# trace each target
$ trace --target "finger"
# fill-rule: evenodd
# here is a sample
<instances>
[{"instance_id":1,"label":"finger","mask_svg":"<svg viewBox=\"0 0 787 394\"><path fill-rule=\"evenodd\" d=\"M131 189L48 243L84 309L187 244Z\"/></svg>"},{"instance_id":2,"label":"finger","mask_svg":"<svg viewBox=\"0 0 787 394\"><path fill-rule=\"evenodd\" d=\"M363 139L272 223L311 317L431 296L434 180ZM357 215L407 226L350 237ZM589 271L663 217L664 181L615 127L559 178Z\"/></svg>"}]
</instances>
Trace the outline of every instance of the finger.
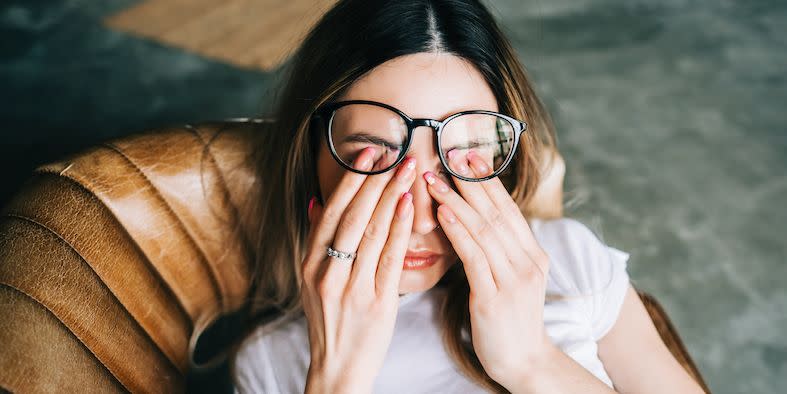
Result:
<instances>
[{"instance_id":1,"label":"finger","mask_svg":"<svg viewBox=\"0 0 787 394\"><path fill-rule=\"evenodd\" d=\"M471 291L482 298L489 298L495 293L498 288L494 280L490 269L490 265L487 261L485 254L467 230L457 218L448 205L444 204L438 207L437 212L437 216L442 229L453 246L463 265Z\"/></svg>"},{"instance_id":2,"label":"finger","mask_svg":"<svg viewBox=\"0 0 787 394\"><path fill-rule=\"evenodd\" d=\"M357 253L360 242L362 238L385 187L393 176L393 170L380 174L367 177L343 213L342 217L337 226L334 238L331 247L336 250L349 253ZM329 264L325 273L325 280L341 284L342 288L346 287L352 271L352 266L358 262L357 255L355 260L351 261L332 257L328 259ZM375 169L381 169L392 163L380 163Z\"/></svg>"},{"instance_id":3,"label":"finger","mask_svg":"<svg viewBox=\"0 0 787 394\"><path fill-rule=\"evenodd\" d=\"M453 180L459 192L472 207L480 214L485 217L497 210L489 198L480 182L475 182L465 181L458 178ZM456 150L450 150L447 154L450 166L461 175L469 177L473 177L478 176L470 169L467 154Z\"/></svg>"},{"instance_id":4,"label":"finger","mask_svg":"<svg viewBox=\"0 0 787 394\"><path fill-rule=\"evenodd\" d=\"M336 188L326 202L319 221L313 221L314 233L310 250L322 259L325 255L326 249L331 243L335 235L338 224L341 219L343 213L354 197L367 177L367 175L357 173L350 171L346 171ZM371 168L373 164L374 149L368 147L357 156L353 166L358 169L367 170Z\"/></svg>"},{"instance_id":5,"label":"finger","mask_svg":"<svg viewBox=\"0 0 787 394\"><path fill-rule=\"evenodd\" d=\"M520 208L512 199L510 194L502 183L499 178L496 177L479 183L496 208L509 224L513 235L533 262L538 262L542 260L538 258L542 250L535 237ZM467 156L469 166L471 171L477 176L482 176L489 173L489 164L479 155L474 150L470 150ZM520 266L528 261L514 260L514 264ZM542 273L545 273L546 267L536 264Z\"/></svg>"},{"instance_id":6,"label":"finger","mask_svg":"<svg viewBox=\"0 0 787 394\"><path fill-rule=\"evenodd\" d=\"M375 291L378 298L384 294L398 293L403 265L411 234L414 212L411 193L407 192L399 199L394 217L392 221L388 239L381 253L375 276Z\"/></svg>"},{"instance_id":7,"label":"finger","mask_svg":"<svg viewBox=\"0 0 787 394\"><path fill-rule=\"evenodd\" d=\"M401 196L409 190L415 178L415 171L416 159L409 156L396 170L395 176L388 183L363 233L358 249L356 262L351 274L349 285L362 287L370 291L375 288L375 274L378 265L381 261L381 252L389 238L389 232L396 208Z\"/></svg>"},{"instance_id":8,"label":"finger","mask_svg":"<svg viewBox=\"0 0 787 394\"><path fill-rule=\"evenodd\" d=\"M454 182L459 193L475 211L489 222L495 224L493 227L508 260L513 266L519 268L526 265L530 257L523 251L524 247L514 234L514 220L496 206L485 189L484 182L470 182L456 178ZM450 150L447 154L451 167L461 175L468 177L480 177L487 175L475 170L471 169L466 153L456 150ZM471 149L469 152L474 153Z\"/></svg>"},{"instance_id":9,"label":"finger","mask_svg":"<svg viewBox=\"0 0 787 394\"><path fill-rule=\"evenodd\" d=\"M344 212L368 177L368 175L356 173L348 170L343 176L335 190L329 197L324 206L315 203L312 214L313 237L308 245L308 253L302 267L302 273L305 279L312 285L317 286L319 279L324 279L331 262L337 263L334 271L346 270L345 275L349 275L350 267L346 261L335 261L327 256L327 249L332 243ZM353 167L362 170L370 171L374 165L375 149L370 147L362 150L353 163ZM334 279L326 278L330 281Z\"/></svg>"},{"instance_id":10,"label":"finger","mask_svg":"<svg viewBox=\"0 0 787 394\"><path fill-rule=\"evenodd\" d=\"M446 204L466 228L471 237L483 251L495 281L499 285L505 284L512 280L513 268L509 262L502 246L493 227L499 223L491 223L481 216L460 196L443 181L439 179L432 172L428 171L424 174L430 194L441 204Z\"/></svg>"}]
</instances>

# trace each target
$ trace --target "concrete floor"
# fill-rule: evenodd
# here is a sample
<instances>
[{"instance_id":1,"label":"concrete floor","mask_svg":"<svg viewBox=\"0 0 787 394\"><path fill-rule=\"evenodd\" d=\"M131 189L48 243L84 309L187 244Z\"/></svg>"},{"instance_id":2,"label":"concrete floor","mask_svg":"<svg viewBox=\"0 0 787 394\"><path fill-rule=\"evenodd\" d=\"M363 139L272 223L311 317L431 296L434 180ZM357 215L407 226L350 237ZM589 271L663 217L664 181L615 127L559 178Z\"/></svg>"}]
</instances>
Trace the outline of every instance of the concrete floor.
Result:
<instances>
[{"instance_id":1,"label":"concrete floor","mask_svg":"<svg viewBox=\"0 0 787 394\"><path fill-rule=\"evenodd\" d=\"M787 384L787 215L784 196L787 192L787 73L787 3L774 1L598 0L498 0L491 3L557 121L560 148L567 163L566 215L580 219L602 235L608 244L631 253L629 272L636 286L653 294L667 310L714 393L783 393ZM103 139L151 127L197 120L256 115L267 105L276 74L241 69L103 28L100 19L137 2L132 0L46 2L42 0L6 0L0 7L0 119L4 124L0 145L6 176L2 203L33 166Z\"/></svg>"}]
</instances>

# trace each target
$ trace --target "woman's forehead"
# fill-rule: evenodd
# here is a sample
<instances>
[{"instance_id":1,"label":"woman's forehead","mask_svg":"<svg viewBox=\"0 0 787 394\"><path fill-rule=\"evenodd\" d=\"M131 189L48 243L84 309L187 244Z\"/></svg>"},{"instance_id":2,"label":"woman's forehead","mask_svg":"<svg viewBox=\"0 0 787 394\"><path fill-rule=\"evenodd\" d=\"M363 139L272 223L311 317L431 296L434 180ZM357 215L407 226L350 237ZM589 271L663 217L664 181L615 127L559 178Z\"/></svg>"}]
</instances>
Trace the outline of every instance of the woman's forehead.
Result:
<instances>
[{"instance_id":1,"label":"woman's forehead","mask_svg":"<svg viewBox=\"0 0 787 394\"><path fill-rule=\"evenodd\" d=\"M445 53L419 53L399 57L384 63L369 72L349 87L340 100L371 100L385 103L394 106L414 118L427 118L442 119L454 113L465 110L480 109L498 111L497 103L493 93L480 72L469 62L457 56Z\"/></svg>"}]
</instances>

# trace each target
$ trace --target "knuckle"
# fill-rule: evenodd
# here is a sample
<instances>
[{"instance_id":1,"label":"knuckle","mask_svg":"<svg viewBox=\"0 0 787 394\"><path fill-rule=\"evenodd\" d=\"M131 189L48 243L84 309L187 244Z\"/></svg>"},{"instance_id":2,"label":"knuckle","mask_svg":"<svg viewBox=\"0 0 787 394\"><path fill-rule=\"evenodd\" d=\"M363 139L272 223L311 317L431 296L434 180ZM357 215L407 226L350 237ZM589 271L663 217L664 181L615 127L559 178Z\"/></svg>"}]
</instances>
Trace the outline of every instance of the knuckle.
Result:
<instances>
[{"instance_id":1,"label":"knuckle","mask_svg":"<svg viewBox=\"0 0 787 394\"><path fill-rule=\"evenodd\" d=\"M369 296L368 292L360 286L352 286L347 290L347 295L343 301L344 301L345 306L357 311L365 311L370 309L370 304L373 298Z\"/></svg>"},{"instance_id":2,"label":"knuckle","mask_svg":"<svg viewBox=\"0 0 787 394\"><path fill-rule=\"evenodd\" d=\"M379 261L378 270L382 270L386 272L393 267L394 264L396 264L396 260L392 254L390 253L383 253L381 256Z\"/></svg>"},{"instance_id":3,"label":"knuckle","mask_svg":"<svg viewBox=\"0 0 787 394\"><path fill-rule=\"evenodd\" d=\"M519 272L519 276L524 282L530 283L536 279L538 271L538 269L534 264L530 263L525 265Z\"/></svg>"},{"instance_id":4,"label":"knuckle","mask_svg":"<svg viewBox=\"0 0 787 394\"><path fill-rule=\"evenodd\" d=\"M503 214L500 210L494 209L487 213L488 221L493 228L499 228L505 224L505 218Z\"/></svg>"},{"instance_id":5,"label":"knuckle","mask_svg":"<svg viewBox=\"0 0 787 394\"><path fill-rule=\"evenodd\" d=\"M493 303L489 302L478 302L478 301L473 304L474 312L480 316L494 316L494 310Z\"/></svg>"},{"instance_id":6,"label":"knuckle","mask_svg":"<svg viewBox=\"0 0 787 394\"><path fill-rule=\"evenodd\" d=\"M322 220L324 220L328 222L329 223L334 223L341 219L342 213L341 211L331 206L325 208L322 214Z\"/></svg>"},{"instance_id":7,"label":"knuckle","mask_svg":"<svg viewBox=\"0 0 787 394\"><path fill-rule=\"evenodd\" d=\"M495 231L494 224L488 220L482 220L481 225L478 231L479 236L483 238L492 237L495 235Z\"/></svg>"},{"instance_id":8,"label":"knuckle","mask_svg":"<svg viewBox=\"0 0 787 394\"><path fill-rule=\"evenodd\" d=\"M375 291L375 297L383 297L383 295L388 293L392 293L399 289L392 289L393 286L387 283L377 283Z\"/></svg>"},{"instance_id":9,"label":"knuckle","mask_svg":"<svg viewBox=\"0 0 787 394\"><path fill-rule=\"evenodd\" d=\"M481 251L477 248L474 248L468 252L467 263L474 264L478 264L483 261L485 257Z\"/></svg>"},{"instance_id":10,"label":"knuckle","mask_svg":"<svg viewBox=\"0 0 787 394\"><path fill-rule=\"evenodd\" d=\"M323 299L330 299L335 297L337 292L336 286L331 283L323 278L317 281L316 290L317 288L317 294Z\"/></svg>"},{"instance_id":11,"label":"knuckle","mask_svg":"<svg viewBox=\"0 0 787 394\"><path fill-rule=\"evenodd\" d=\"M364 232L363 236L366 240L373 241L380 239L384 235L385 229L377 220L372 219L368 223Z\"/></svg>"},{"instance_id":12,"label":"knuckle","mask_svg":"<svg viewBox=\"0 0 787 394\"><path fill-rule=\"evenodd\" d=\"M533 262L525 265L525 267L521 270L520 274L520 278L527 283L537 283L542 281L545 279L541 267L537 264Z\"/></svg>"},{"instance_id":13,"label":"knuckle","mask_svg":"<svg viewBox=\"0 0 787 394\"><path fill-rule=\"evenodd\" d=\"M357 214L350 210L345 212L339 225L339 230L345 232L350 231L355 228L359 224L360 220Z\"/></svg>"},{"instance_id":14,"label":"knuckle","mask_svg":"<svg viewBox=\"0 0 787 394\"><path fill-rule=\"evenodd\" d=\"M388 310L385 301L379 297L375 297L369 305L369 310L371 315L377 316L381 316L385 314Z\"/></svg>"}]
</instances>

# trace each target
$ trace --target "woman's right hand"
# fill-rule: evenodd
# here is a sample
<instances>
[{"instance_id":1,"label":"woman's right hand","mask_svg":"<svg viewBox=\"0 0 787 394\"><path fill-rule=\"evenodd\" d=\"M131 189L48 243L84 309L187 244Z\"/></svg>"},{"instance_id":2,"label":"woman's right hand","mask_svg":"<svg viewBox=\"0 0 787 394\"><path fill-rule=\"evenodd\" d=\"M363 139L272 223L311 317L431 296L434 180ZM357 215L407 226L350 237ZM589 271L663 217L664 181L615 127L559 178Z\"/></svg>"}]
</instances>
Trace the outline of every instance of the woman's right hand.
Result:
<instances>
[{"instance_id":1,"label":"woman's right hand","mask_svg":"<svg viewBox=\"0 0 787 394\"><path fill-rule=\"evenodd\" d=\"M415 158L409 157L394 170L372 176L347 171L323 208L316 201L309 213L311 228L307 242L308 252L302 264L303 280L301 290L304 312L307 319L311 356L306 385L306 393L371 392L376 377L379 373L392 338L399 304L399 283L413 223L412 195L408 192L415 178ZM369 170L385 163L373 164L374 149L368 148L359 154L353 168ZM354 262L327 256L328 246L343 252L357 252Z\"/></svg>"}]
</instances>

